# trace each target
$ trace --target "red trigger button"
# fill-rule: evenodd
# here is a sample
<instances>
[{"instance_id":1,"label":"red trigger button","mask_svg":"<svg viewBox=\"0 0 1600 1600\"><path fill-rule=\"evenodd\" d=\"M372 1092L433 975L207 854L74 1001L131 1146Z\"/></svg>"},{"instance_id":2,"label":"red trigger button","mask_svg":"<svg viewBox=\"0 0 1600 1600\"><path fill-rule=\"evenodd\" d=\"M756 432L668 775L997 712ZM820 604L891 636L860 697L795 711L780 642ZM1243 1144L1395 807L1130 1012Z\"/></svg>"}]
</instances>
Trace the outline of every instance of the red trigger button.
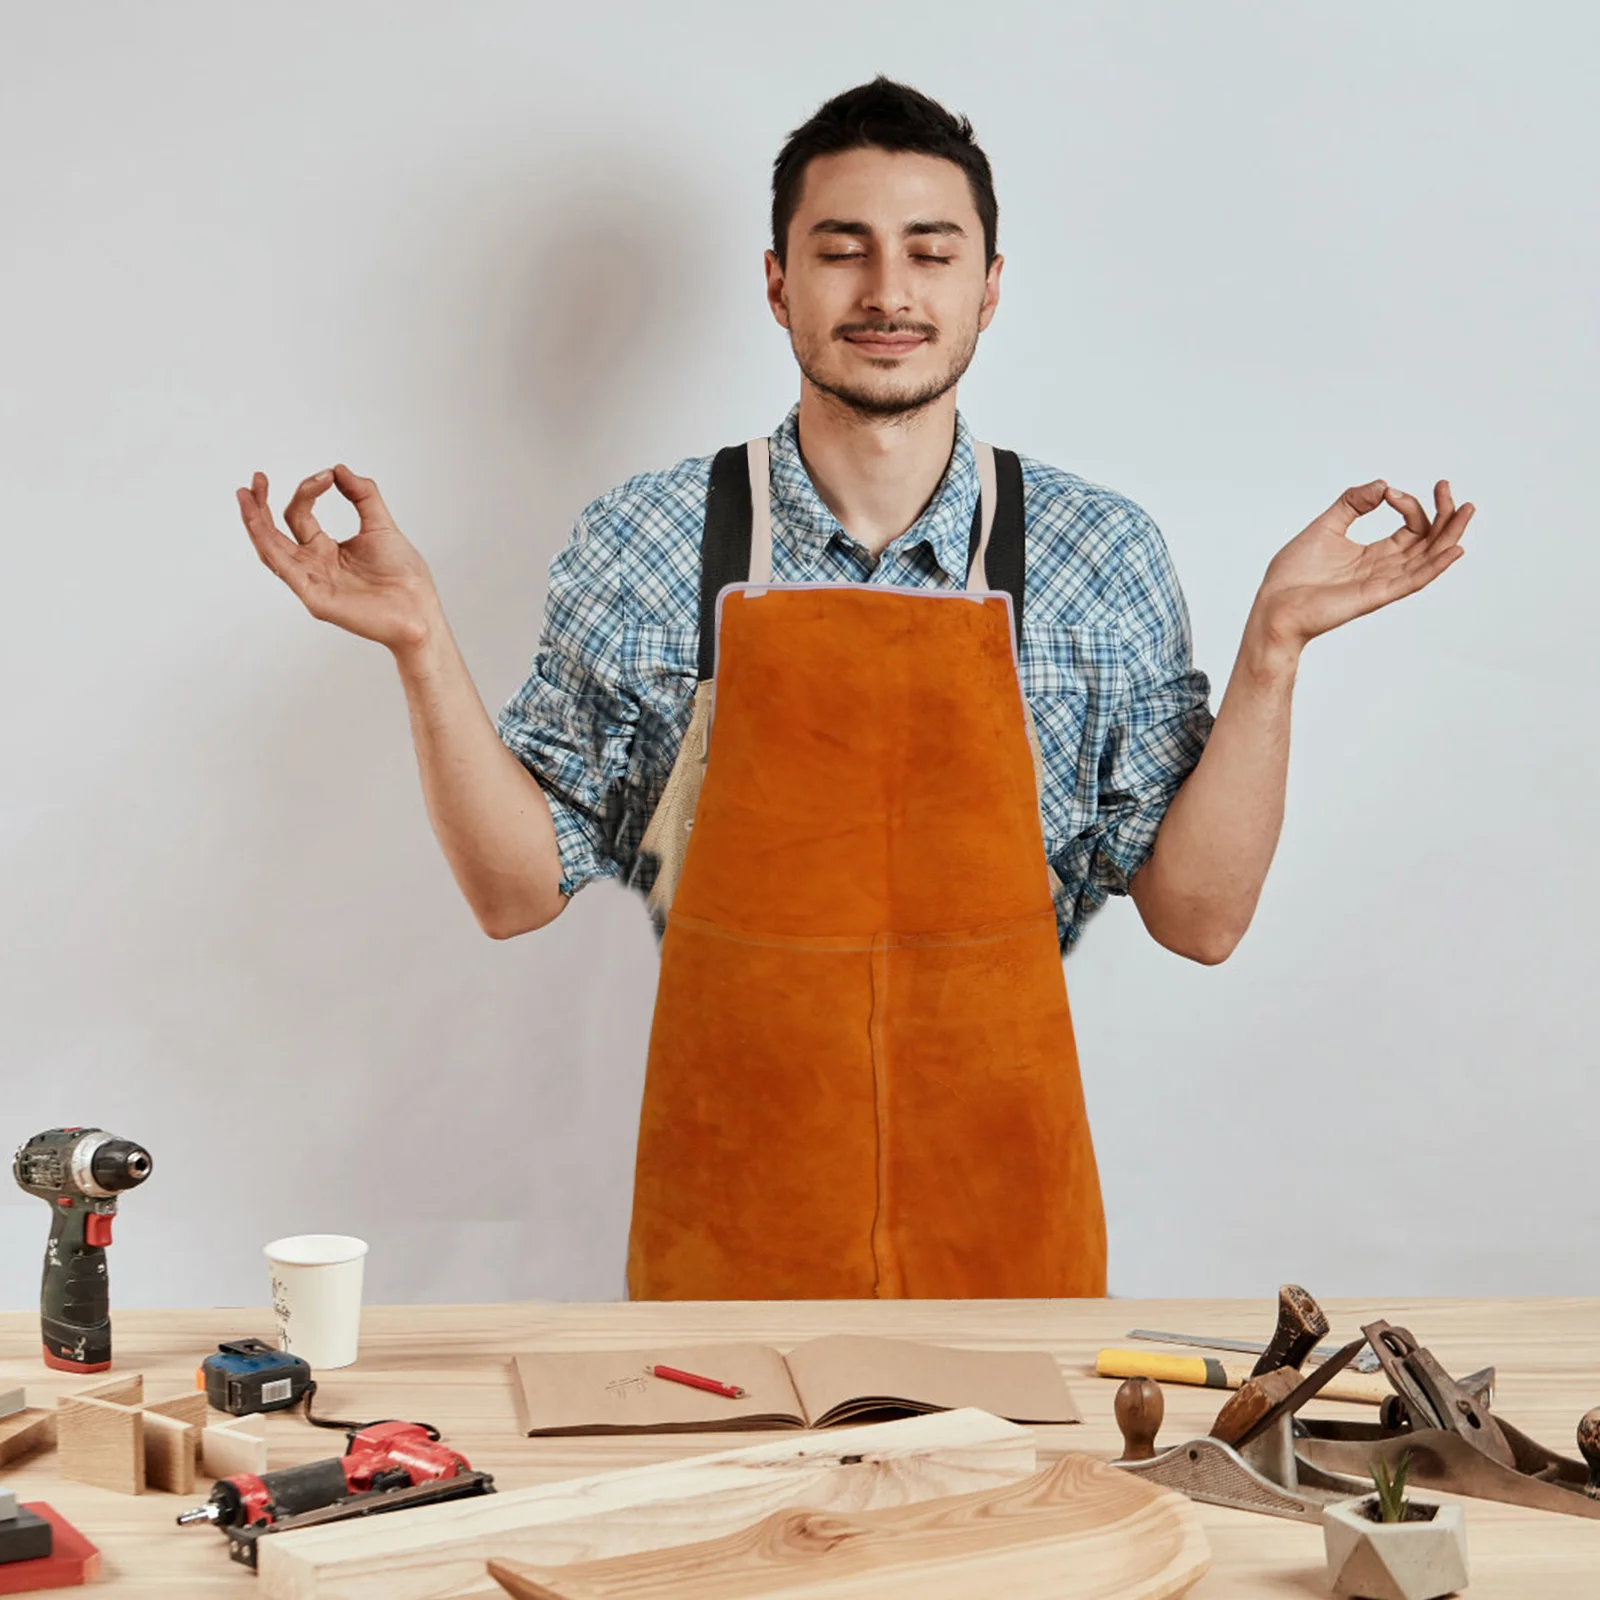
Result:
<instances>
[{"instance_id":1,"label":"red trigger button","mask_svg":"<svg viewBox=\"0 0 1600 1600\"><path fill-rule=\"evenodd\" d=\"M86 1244L92 1247L106 1247L112 1243L112 1226L113 1218L110 1214L92 1213L86 1218Z\"/></svg>"}]
</instances>

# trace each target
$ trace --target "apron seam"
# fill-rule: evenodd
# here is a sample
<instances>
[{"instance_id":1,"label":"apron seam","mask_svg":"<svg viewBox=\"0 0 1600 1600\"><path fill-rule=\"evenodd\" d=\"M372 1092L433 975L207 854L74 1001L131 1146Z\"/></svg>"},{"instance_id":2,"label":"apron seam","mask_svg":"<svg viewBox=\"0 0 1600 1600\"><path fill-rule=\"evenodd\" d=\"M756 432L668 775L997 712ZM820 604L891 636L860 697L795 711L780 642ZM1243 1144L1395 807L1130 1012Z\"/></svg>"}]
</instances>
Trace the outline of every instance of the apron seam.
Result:
<instances>
[{"instance_id":1,"label":"apron seam","mask_svg":"<svg viewBox=\"0 0 1600 1600\"><path fill-rule=\"evenodd\" d=\"M1028 933L1047 925L1053 930L1056 920L1053 905L1050 910L995 926L981 934L958 930L951 933L908 934L885 931L868 934L812 935L767 934L729 927L674 910L668 914L667 927L679 926L730 942L769 948L797 949L825 953L877 953L879 949L958 948L1001 942Z\"/></svg>"},{"instance_id":2,"label":"apron seam","mask_svg":"<svg viewBox=\"0 0 1600 1600\"><path fill-rule=\"evenodd\" d=\"M884 1297L887 1254L885 1232L888 1208L888 1179L887 1094L883 1018L887 1000L887 935L876 935L871 946L872 1007L869 1017L869 1052L873 1068L876 1147L875 1211L869 1240L874 1270L874 1297Z\"/></svg>"}]
</instances>

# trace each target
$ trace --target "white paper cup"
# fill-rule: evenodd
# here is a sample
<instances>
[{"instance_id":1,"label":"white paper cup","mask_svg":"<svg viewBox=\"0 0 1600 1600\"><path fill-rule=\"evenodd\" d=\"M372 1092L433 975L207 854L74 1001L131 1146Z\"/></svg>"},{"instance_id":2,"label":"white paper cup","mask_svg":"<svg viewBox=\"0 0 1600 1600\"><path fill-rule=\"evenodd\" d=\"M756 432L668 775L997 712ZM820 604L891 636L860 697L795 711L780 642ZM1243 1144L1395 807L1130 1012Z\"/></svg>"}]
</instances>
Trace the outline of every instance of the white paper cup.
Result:
<instances>
[{"instance_id":1,"label":"white paper cup","mask_svg":"<svg viewBox=\"0 0 1600 1600\"><path fill-rule=\"evenodd\" d=\"M282 1348L305 1359L314 1370L350 1366L357 1358L366 1242L355 1237L327 1234L313 1234L277 1239L263 1248L271 1270L272 1301Z\"/></svg>"}]
</instances>

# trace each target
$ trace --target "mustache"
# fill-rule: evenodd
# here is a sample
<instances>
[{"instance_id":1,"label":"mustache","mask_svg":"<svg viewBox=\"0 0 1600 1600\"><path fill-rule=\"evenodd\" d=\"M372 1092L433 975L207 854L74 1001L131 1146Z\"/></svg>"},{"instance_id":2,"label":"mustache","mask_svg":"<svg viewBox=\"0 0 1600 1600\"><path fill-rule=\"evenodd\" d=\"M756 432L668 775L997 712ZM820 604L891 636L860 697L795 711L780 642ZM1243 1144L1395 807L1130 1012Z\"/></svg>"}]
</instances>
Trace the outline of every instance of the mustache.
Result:
<instances>
[{"instance_id":1,"label":"mustache","mask_svg":"<svg viewBox=\"0 0 1600 1600\"><path fill-rule=\"evenodd\" d=\"M837 325L833 331L833 337L838 340L861 335L885 335L912 334L934 343L939 337L938 329L933 324L917 322L896 321L892 322L851 322Z\"/></svg>"}]
</instances>

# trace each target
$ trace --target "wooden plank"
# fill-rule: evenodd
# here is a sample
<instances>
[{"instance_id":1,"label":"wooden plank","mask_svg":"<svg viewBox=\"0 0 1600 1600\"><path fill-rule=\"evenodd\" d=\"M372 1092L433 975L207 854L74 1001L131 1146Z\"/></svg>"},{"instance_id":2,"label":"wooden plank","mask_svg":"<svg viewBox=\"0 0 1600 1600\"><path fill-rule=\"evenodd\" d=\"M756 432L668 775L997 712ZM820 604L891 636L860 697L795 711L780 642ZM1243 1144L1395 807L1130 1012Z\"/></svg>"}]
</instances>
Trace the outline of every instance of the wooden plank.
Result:
<instances>
[{"instance_id":1,"label":"wooden plank","mask_svg":"<svg viewBox=\"0 0 1600 1600\"><path fill-rule=\"evenodd\" d=\"M274 1535L261 1543L258 1589L264 1600L425 1600L495 1592L485 1564L492 1557L554 1564L594 1559L706 1539L739 1530L774 1511L807 1503L849 1513L1015 1483L1035 1470L1036 1455L1033 1432L969 1408L888 1423L794 1434L778 1441L374 1518Z\"/></svg>"},{"instance_id":2,"label":"wooden plank","mask_svg":"<svg viewBox=\"0 0 1600 1600\"><path fill-rule=\"evenodd\" d=\"M266 1418L259 1413L208 1425L203 1431L201 1441L201 1468L206 1475L214 1479L245 1473L260 1474L267 1469Z\"/></svg>"},{"instance_id":3,"label":"wooden plank","mask_svg":"<svg viewBox=\"0 0 1600 1600\"><path fill-rule=\"evenodd\" d=\"M601 1561L555 1566L491 1560L488 1571L515 1600L830 1600L968 1600L971 1596L1002 1596L1012 1600L1164 1600L1185 1593L1208 1569L1211 1553L1192 1504L1179 1494L1129 1492L1136 1480L1082 1454L1070 1454L1020 1484L911 1505L845 1515L810 1507L777 1513L752 1527L720 1539Z\"/></svg>"},{"instance_id":4,"label":"wooden plank","mask_svg":"<svg viewBox=\"0 0 1600 1600\"><path fill-rule=\"evenodd\" d=\"M40 1449L53 1447L56 1437L56 1412L52 1409L31 1407L0 1420L0 1466Z\"/></svg>"},{"instance_id":5,"label":"wooden plank","mask_svg":"<svg viewBox=\"0 0 1600 1600\"><path fill-rule=\"evenodd\" d=\"M142 1494L145 1487L144 1417L141 1409L97 1399L73 1396L61 1401L56 1412L56 1426L59 1468L61 1476L127 1494Z\"/></svg>"},{"instance_id":6,"label":"wooden plank","mask_svg":"<svg viewBox=\"0 0 1600 1600\"><path fill-rule=\"evenodd\" d=\"M82 1399L95 1399L123 1405L136 1406L142 1405L144 1394L144 1381L142 1373L131 1373L116 1376L73 1391L71 1398Z\"/></svg>"},{"instance_id":7,"label":"wooden plank","mask_svg":"<svg viewBox=\"0 0 1600 1600\"><path fill-rule=\"evenodd\" d=\"M145 1451L145 1482L147 1487L175 1494L190 1495L194 1492L200 1435L201 1429L148 1407L143 1410L143 1427Z\"/></svg>"}]
</instances>

